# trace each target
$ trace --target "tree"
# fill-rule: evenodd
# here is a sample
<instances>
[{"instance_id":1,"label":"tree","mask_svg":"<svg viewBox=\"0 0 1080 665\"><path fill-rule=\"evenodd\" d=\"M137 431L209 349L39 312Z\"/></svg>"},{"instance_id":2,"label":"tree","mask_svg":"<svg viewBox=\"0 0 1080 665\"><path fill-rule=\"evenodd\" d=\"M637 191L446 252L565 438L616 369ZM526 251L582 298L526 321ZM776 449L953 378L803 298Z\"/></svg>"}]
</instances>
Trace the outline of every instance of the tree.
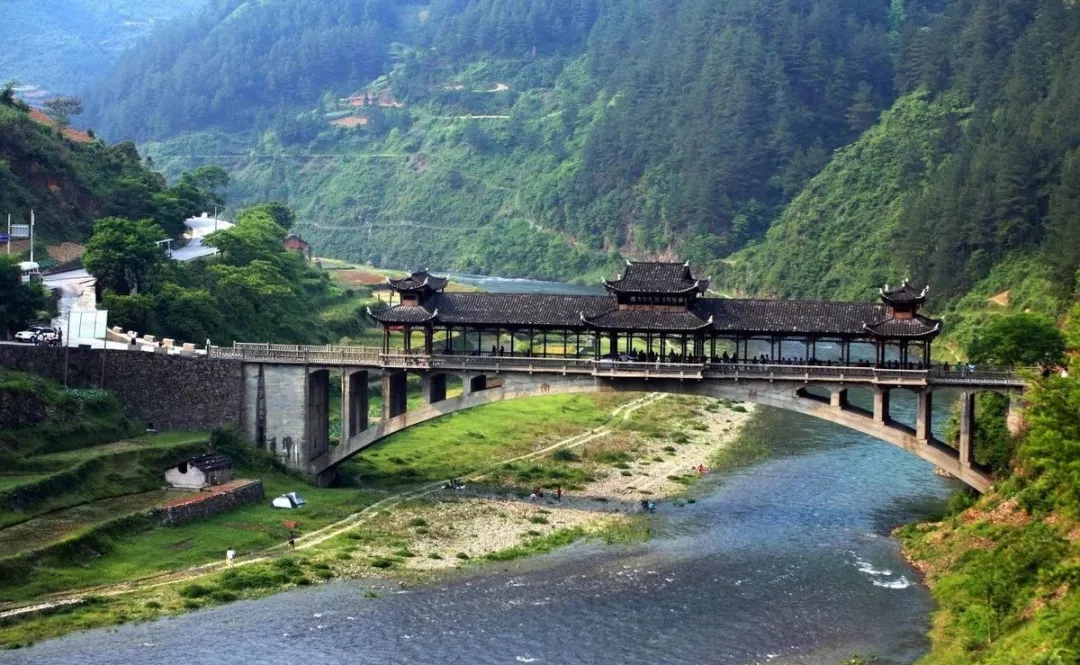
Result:
<instances>
[{"instance_id":1,"label":"tree","mask_svg":"<svg viewBox=\"0 0 1080 665\"><path fill-rule=\"evenodd\" d=\"M165 258L164 248L157 242L166 238L160 226L152 220L147 219L136 221L114 217L97 220L93 235L87 243L83 263L88 272L96 278L102 287L122 295L138 294L140 288L145 288L153 272Z\"/></svg>"},{"instance_id":2,"label":"tree","mask_svg":"<svg viewBox=\"0 0 1080 665\"><path fill-rule=\"evenodd\" d=\"M16 257L3 255L0 259L0 335L7 339L15 332L24 328L30 322L49 313L50 305L49 300L40 282L22 283L19 262Z\"/></svg>"},{"instance_id":3,"label":"tree","mask_svg":"<svg viewBox=\"0 0 1080 665\"><path fill-rule=\"evenodd\" d=\"M46 114L55 121L59 128L62 130L68 127L72 116L80 115L83 111L83 107L81 99L76 96L60 96L45 101L43 104L46 110Z\"/></svg>"},{"instance_id":4,"label":"tree","mask_svg":"<svg viewBox=\"0 0 1080 665\"><path fill-rule=\"evenodd\" d=\"M1051 319L1033 314L1019 313L1001 316L995 319L974 338L967 351L973 363L1003 366L1032 366L1040 364L1056 364L1062 360L1066 346L1065 337Z\"/></svg>"},{"instance_id":5,"label":"tree","mask_svg":"<svg viewBox=\"0 0 1080 665\"><path fill-rule=\"evenodd\" d=\"M212 165L201 167L191 172L186 172L181 175L179 187L190 187L201 192L205 199L205 205L213 205L220 208L224 206L226 201L224 191L228 187L230 180L228 173L220 167Z\"/></svg>"}]
</instances>

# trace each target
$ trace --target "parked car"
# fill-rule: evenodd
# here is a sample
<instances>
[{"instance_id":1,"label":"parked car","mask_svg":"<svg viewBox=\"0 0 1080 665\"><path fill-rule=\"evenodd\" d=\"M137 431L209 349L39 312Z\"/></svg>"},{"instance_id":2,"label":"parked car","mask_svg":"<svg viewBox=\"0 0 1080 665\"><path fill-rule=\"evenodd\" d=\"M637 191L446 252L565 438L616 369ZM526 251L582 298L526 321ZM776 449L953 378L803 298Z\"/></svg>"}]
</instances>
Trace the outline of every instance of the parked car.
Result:
<instances>
[{"instance_id":1,"label":"parked car","mask_svg":"<svg viewBox=\"0 0 1080 665\"><path fill-rule=\"evenodd\" d=\"M26 330L15 333L15 340L20 342L37 344L46 343L53 343L57 341L59 337L58 332L50 326L44 325L33 325Z\"/></svg>"}]
</instances>

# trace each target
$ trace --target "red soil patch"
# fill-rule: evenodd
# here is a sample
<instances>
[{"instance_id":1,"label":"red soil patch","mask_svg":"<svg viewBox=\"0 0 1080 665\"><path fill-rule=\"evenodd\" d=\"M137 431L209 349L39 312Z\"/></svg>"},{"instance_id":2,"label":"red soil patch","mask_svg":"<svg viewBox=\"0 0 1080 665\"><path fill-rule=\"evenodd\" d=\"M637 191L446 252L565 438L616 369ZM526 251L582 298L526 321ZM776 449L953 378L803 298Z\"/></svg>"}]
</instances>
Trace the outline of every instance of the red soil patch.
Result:
<instances>
[{"instance_id":1,"label":"red soil patch","mask_svg":"<svg viewBox=\"0 0 1080 665\"><path fill-rule=\"evenodd\" d=\"M386 279L384 276L379 274L361 270L342 270L335 273L338 279L347 284L368 286L385 284Z\"/></svg>"},{"instance_id":2,"label":"red soil patch","mask_svg":"<svg viewBox=\"0 0 1080 665\"><path fill-rule=\"evenodd\" d=\"M202 502L217 494L231 493L252 483L253 481L249 479L236 479L226 483L204 489L197 493L176 498L162 505L161 508L168 508Z\"/></svg>"},{"instance_id":3,"label":"red soil patch","mask_svg":"<svg viewBox=\"0 0 1080 665\"><path fill-rule=\"evenodd\" d=\"M65 263L79 258L83 255L85 248L82 244L68 242L57 245L47 246L46 250L49 257L61 263Z\"/></svg>"},{"instance_id":4,"label":"red soil patch","mask_svg":"<svg viewBox=\"0 0 1080 665\"><path fill-rule=\"evenodd\" d=\"M1011 290L1007 290L987 299L988 301L995 304L1006 308L1009 304L1011 295Z\"/></svg>"},{"instance_id":5,"label":"red soil patch","mask_svg":"<svg viewBox=\"0 0 1080 665\"><path fill-rule=\"evenodd\" d=\"M351 116L337 119L330 121L330 124L340 127L353 128L360 126L364 126L369 123L369 119L362 116Z\"/></svg>"},{"instance_id":6,"label":"red soil patch","mask_svg":"<svg viewBox=\"0 0 1080 665\"><path fill-rule=\"evenodd\" d=\"M88 143L92 141L91 137L84 132L69 127L63 130L63 135L70 140L81 143ZM56 123L45 114L35 109L31 109L29 114L31 119L42 124L55 128L57 127Z\"/></svg>"}]
</instances>

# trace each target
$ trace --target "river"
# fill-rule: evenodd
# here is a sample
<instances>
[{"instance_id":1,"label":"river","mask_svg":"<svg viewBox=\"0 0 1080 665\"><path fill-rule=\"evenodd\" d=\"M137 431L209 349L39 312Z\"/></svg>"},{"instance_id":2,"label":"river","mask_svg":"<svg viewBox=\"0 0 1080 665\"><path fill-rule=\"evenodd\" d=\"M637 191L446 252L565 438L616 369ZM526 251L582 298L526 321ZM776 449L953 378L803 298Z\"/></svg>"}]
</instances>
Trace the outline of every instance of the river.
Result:
<instances>
[{"instance_id":1,"label":"river","mask_svg":"<svg viewBox=\"0 0 1080 665\"><path fill-rule=\"evenodd\" d=\"M408 590L382 589L372 598L369 583L339 582L220 607L146 624L80 633L0 656L0 663L26 664L201 663L508 664L731 664L834 665L852 653L875 654L886 663L911 663L926 650L931 598L888 534L892 527L939 512L956 483L933 476L931 465L885 443L806 416L763 408L748 428L772 452L768 459L738 471L711 475L692 490L694 504L662 502L654 519L655 537L636 546L577 545L538 559L484 567L441 583ZM892 409L902 418L910 418L913 402L896 394ZM945 423L946 399L935 402L937 424Z\"/></svg>"}]
</instances>

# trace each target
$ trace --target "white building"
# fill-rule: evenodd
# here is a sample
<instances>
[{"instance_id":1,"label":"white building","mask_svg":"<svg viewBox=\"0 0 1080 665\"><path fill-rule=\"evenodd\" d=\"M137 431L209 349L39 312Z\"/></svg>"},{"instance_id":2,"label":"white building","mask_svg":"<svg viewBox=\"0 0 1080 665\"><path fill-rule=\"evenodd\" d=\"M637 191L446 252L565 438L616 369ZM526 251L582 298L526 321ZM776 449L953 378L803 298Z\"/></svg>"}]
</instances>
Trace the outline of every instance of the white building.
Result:
<instances>
[{"instance_id":1,"label":"white building","mask_svg":"<svg viewBox=\"0 0 1080 665\"><path fill-rule=\"evenodd\" d=\"M182 489L199 489L227 482L232 479L234 470L232 462L223 455L212 453L196 456L165 471L165 480L170 486Z\"/></svg>"}]
</instances>

